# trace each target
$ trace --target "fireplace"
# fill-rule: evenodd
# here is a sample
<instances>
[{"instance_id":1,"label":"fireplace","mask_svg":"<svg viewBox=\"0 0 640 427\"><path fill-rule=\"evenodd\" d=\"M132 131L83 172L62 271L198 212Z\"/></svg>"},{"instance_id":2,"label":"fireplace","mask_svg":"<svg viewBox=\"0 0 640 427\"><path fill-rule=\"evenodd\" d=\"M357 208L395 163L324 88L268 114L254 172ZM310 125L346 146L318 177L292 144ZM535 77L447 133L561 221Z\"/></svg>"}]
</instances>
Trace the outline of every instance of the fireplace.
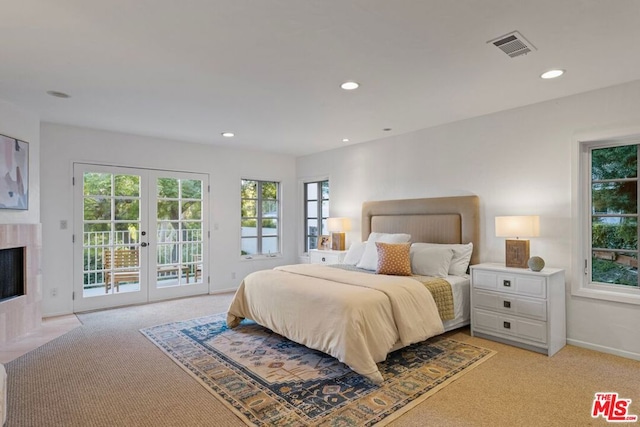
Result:
<instances>
[{"instance_id":1,"label":"fireplace","mask_svg":"<svg viewBox=\"0 0 640 427\"><path fill-rule=\"evenodd\" d=\"M0 288L0 347L3 343L8 342L37 329L41 326L42 316L41 253L41 224L0 224ZM8 274L7 270L12 270Z\"/></svg>"},{"instance_id":2,"label":"fireplace","mask_svg":"<svg viewBox=\"0 0 640 427\"><path fill-rule=\"evenodd\" d=\"M24 284L25 256L26 247L13 248L0 249L0 301L24 295L25 288Z\"/></svg>"}]
</instances>

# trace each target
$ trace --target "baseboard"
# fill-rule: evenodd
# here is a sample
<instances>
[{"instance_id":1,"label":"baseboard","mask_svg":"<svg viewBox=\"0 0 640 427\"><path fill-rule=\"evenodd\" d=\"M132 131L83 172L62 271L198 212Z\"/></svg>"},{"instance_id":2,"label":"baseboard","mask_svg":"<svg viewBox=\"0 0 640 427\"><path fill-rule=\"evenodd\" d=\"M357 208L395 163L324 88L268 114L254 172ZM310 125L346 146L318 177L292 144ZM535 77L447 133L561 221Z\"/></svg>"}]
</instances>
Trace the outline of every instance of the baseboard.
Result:
<instances>
[{"instance_id":1,"label":"baseboard","mask_svg":"<svg viewBox=\"0 0 640 427\"><path fill-rule=\"evenodd\" d=\"M236 286L235 288L219 289L209 291L209 294L212 295L227 293L236 292L238 288Z\"/></svg>"},{"instance_id":2,"label":"baseboard","mask_svg":"<svg viewBox=\"0 0 640 427\"><path fill-rule=\"evenodd\" d=\"M640 354L626 351L609 347L594 344L578 340L572 339L567 339L567 343L575 346L585 348L596 351L600 352L614 355L626 358L640 361Z\"/></svg>"}]
</instances>

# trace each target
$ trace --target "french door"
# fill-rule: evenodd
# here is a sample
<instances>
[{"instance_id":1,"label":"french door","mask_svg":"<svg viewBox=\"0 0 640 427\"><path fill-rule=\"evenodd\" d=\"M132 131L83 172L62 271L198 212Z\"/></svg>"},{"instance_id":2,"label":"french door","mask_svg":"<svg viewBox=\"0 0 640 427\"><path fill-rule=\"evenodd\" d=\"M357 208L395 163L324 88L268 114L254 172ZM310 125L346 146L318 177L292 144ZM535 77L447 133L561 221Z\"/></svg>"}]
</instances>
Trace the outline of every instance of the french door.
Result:
<instances>
[{"instance_id":1,"label":"french door","mask_svg":"<svg viewBox=\"0 0 640 427\"><path fill-rule=\"evenodd\" d=\"M77 163L74 167L74 312L127 305L200 294L208 292L208 217L208 175L202 174L119 167Z\"/></svg>"}]
</instances>

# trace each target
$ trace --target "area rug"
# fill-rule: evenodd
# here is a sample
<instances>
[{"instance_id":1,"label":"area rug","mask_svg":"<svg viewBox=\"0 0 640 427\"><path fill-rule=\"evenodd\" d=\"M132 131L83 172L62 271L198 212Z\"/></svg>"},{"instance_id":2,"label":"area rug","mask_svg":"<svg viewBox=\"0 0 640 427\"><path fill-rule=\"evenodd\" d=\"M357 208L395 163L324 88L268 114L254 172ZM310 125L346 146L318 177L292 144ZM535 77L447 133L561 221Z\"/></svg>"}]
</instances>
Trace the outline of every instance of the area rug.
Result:
<instances>
[{"instance_id":1,"label":"area rug","mask_svg":"<svg viewBox=\"0 0 640 427\"><path fill-rule=\"evenodd\" d=\"M384 362L377 364L385 380L381 385L374 385L332 357L293 342L246 319L235 329L226 328L225 313L210 316L145 328L141 332L188 372L249 426L382 426L390 422L493 355L494 351L442 337L436 337L391 353Z\"/></svg>"}]
</instances>

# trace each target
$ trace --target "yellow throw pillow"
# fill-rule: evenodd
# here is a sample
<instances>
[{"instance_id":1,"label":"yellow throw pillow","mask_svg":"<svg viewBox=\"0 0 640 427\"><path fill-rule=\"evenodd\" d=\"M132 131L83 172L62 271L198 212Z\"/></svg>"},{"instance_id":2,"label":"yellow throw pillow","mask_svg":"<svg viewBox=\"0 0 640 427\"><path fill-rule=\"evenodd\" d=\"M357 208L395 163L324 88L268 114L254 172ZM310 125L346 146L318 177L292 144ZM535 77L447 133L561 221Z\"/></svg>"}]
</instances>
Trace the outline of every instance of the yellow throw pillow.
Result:
<instances>
[{"instance_id":1,"label":"yellow throw pillow","mask_svg":"<svg viewBox=\"0 0 640 427\"><path fill-rule=\"evenodd\" d=\"M410 251L411 243L397 243L399 244L375 242L378 256L378 258L376 273L380 274L406 276L412 275L410 256Z\"/></svg>"}]
</instances>

